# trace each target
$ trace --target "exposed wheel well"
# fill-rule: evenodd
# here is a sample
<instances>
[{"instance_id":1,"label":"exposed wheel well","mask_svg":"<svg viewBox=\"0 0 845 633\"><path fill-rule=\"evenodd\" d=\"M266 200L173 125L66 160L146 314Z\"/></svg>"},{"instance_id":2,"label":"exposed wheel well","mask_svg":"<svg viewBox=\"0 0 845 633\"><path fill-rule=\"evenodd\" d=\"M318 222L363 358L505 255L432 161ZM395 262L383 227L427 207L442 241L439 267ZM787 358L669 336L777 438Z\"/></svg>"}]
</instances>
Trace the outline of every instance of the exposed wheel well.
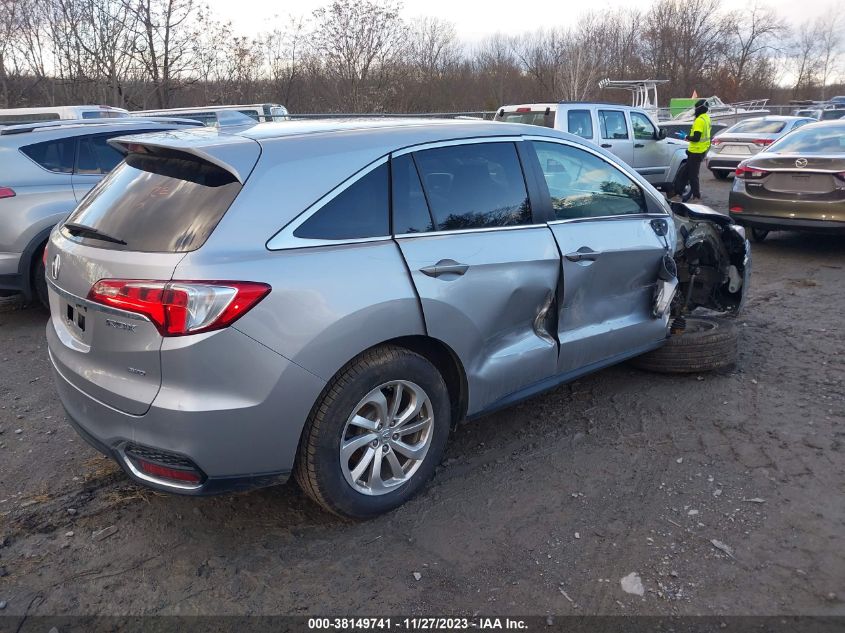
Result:
<instances>
[{"instance_id":1,"label":"exposed wheel well","mask_svg":"<svg viewBox=\"0 0 845 633\"><path fill-rule=\"evenodd\" d=\"M39 258L48 241L52 227L44 230L31 241L24 251L20 260L19 269L20 289L26 302L32 301L34 294L34 274Z\"/></svg>"},{"instance_id":2,"label":"exposed wheel well","mask_svg":"<svg viewBox=\"0 0 845 633\"><path fill-rule=\"evenodd\" d=\"M454 351L441 341L430 337L419 335L413 335L385 341L381 344L391 344L403 347L424 357L436 367L443 377L446 384L452 406L452 421L454 425L466 416L468 401L468 388L466 374L460 361Z\"/></svg>"}]
</instances>

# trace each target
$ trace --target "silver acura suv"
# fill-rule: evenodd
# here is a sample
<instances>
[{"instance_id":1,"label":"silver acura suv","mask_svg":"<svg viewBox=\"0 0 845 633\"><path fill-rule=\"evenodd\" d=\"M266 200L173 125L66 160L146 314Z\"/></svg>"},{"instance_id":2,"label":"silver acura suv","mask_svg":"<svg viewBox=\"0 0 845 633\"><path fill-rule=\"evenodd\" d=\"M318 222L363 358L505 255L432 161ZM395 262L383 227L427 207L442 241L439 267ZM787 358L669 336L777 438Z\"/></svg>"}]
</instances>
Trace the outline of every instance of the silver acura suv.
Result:
<instances>
[{"instance_id":1,"label":"silver acura suv","mask_svg":"<svg viewBox=\"0 0 845 633\"><path fill-rule=\"evenodd\" d=\"M177 131L112 140L127 156L51 235L45 259L52 317L46 332L60 397L74 426L90 443L119 462L133 479L159 489L187 494L204 494L283 482L292 474L315 501L339 515L363 519L397 507L422 488L441 459L452 424L508 405L585 374L664 346L672 324L698 305L733 312L741 306L750 265L747 240L730 219L705 209L679 204L674 210L647 182L608 153L576 137L553 130L515 124L388 119L267 123L229 134L211 130Z\"/></svg>"}]
</instances>

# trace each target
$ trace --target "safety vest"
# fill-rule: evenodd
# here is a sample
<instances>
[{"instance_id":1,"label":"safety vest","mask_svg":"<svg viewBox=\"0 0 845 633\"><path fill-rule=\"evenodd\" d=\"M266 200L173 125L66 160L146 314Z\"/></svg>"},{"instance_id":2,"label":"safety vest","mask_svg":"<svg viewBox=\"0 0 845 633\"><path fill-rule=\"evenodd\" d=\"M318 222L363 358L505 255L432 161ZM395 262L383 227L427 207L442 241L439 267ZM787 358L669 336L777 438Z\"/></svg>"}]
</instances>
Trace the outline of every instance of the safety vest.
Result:
<instances>
[{"instance_id":1,"label":"safety vest","mask_svg":"<svg viewBox=\"0 0 845 633\"><path fill-rule=\"evenodd\" d=\"M695 118L690 135L694 135L697 131L701 131L700 140L696 142L690 142L688 149L689 153L702 154L707 152L710 146L711 130L711 120L709 114L705 112Z\"/></svg>"}]
</instances>

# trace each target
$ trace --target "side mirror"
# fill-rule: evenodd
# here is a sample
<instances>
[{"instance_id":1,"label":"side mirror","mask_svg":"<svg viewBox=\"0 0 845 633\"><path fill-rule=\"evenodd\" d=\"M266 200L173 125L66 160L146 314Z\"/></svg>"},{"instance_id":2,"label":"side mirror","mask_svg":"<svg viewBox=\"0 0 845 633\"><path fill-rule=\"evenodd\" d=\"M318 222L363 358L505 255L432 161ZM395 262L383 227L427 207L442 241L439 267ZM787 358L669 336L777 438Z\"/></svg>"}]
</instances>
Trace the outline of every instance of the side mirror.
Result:
<instances>
[{"instance_id":1,"label":"side mirror","mask_svg":"<svg viewBox=\"0 0 845 633\"><path fill-rule=\"evenodd\" d=\"M661 140L666 138L667 135L665 129L661 128L658 128L658 132L657 130L656 135L657 140Z\"/></svg>"}]
</instances>

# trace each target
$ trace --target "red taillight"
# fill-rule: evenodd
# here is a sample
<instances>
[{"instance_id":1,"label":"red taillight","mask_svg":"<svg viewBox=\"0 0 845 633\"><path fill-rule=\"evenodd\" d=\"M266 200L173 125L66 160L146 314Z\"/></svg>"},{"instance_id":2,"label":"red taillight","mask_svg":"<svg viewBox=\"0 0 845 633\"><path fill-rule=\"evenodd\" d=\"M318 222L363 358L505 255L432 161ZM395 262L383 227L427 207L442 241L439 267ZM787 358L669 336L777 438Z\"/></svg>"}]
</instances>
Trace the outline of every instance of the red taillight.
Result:
<instances>
[{"instance_id":1,"label":"red taillight","mask_svg":"<svg viewBox=\"0 0 845 633\"><path fill-rule=\"evenodd\" d=\"M530 107L518 107L520 108L516 108L516 112L519 113L530 112L532 111Z\"/></svg>"},{"instance_id":2,"label":"red taillight","mask_svg":"<svg viewBox=\"0 0 845 633\"><path fill-rule=\"evenodd\" d=\"M757 139L753 140L754 145L763 146L767 146L773 143L775 139Z\"/></svg>"},{"instance_id":3,"label":"red taillight","mask_svg":"<svg viewBox=\"0 0 845 633\"><path fill-rule=\"evenodd\" d=\"M719 138L714 138L713 140L712 138L711 144L715 146L721 145L723 142L723 140Z\"/></svg>"},{"instance_id":4,"label":"red taillight","mask_svg":"<svg viewBox=\"0 0 845 633\"><path fill-rule=\"evenodd\" d=\"M167 337L188 335L225 328L245 314L270 292L271 286L262 283L233 281L168 281L103 279L94 284L88 294L88 299L94 302L145 316L150 319L162 335Z\"/></svg>"},{"instance_id":5,"label":"red taillight","mask_svg":"<svg viewBox=\"0 0 845 633\"><path fill-rule=\"evenodd\" d=\"M768 175L771 172L757 168L747 166L741 163L737 168L735 172L735 177L747 180L760 179Z\"/></svg>"},{"instance_id":6,"label":"red taillight","mask_svg":"<svg viewBox=\"0 0 845 633\"><path fill-rule=\"evenodd\" d=\"M141 471L154 477L197 484L202 481L200 474L195 471L172 468L149 462L140 459L136 459L136 463Z\"/></svg>"},{"instance_id":7,"label":"red taillight","mask_svg":"<svg viewBox=\"0 0 845 633\"><path fill-rule=\"evenodd\" d=\"M729 208L730 212L736 213L740 213L743 212L743 208L739 206L733 206Z\"/></svg>"},{"instance_id":8,"label":"red taillight","mask_svg":"<svg viewBox=\"0 0 845 633\"><path fill-rule=\"evenodd\" d=\"M16 195L15 191L11 188L7 187L0 187L0 199L13 197Z\"/></svg>"}]
</instances>

